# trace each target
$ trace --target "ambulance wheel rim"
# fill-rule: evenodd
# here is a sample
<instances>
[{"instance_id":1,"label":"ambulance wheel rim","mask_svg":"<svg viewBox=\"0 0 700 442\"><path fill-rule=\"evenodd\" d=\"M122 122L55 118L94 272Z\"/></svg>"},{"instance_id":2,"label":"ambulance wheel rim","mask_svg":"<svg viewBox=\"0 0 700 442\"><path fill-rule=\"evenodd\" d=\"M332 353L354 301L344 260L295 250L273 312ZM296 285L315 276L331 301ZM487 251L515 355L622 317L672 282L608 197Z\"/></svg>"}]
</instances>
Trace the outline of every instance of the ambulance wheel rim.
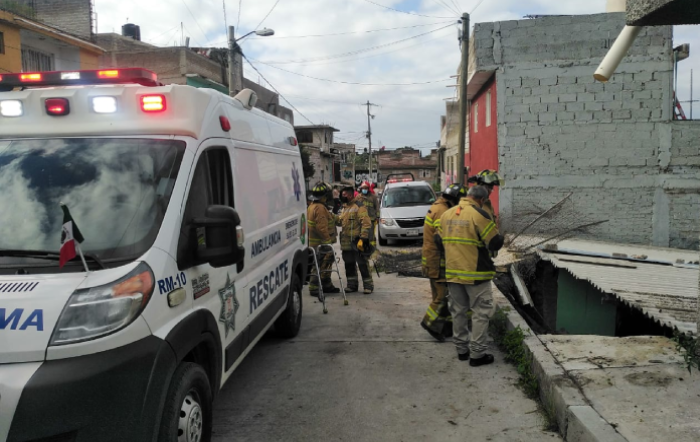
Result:
<instances>
[{"instance_id":1,"label":"ambulance wheel rim","mask_svg":"<svg viewBox=\"0 0 700 442\"><path fill-rule=\"evenodd\" d=\"M301 295L295 287L292 291L292 301L291 299L293 310L294 318L298 318L301 311L302 306L301 305Z\"/></svg>"},{"instance_id":2,"label":"ambulance wheel rim","mask_svg":"<svg viewBox=\"0 0 700 442\"><path fill-rule=\"evenodd\" d=\"M178 442L201 442L203 431L203 418L202 409L192 392L187 395L183 401L179 417L178 436Z\"/></svg>"}]
</instances>

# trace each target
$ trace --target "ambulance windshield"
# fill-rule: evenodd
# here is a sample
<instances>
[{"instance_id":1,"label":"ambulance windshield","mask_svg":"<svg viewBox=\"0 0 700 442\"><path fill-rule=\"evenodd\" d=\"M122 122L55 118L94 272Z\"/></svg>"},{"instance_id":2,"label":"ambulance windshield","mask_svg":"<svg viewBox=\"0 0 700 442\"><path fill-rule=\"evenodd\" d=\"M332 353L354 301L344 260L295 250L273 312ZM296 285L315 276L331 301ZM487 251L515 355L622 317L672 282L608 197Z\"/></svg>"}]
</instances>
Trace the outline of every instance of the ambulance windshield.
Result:
<instances>
[{"instance_id":1,"label":"ambulance windshield","mask_svg":"<svg viewBox=\"0 0 700 442\"><path fill-rule=\"evenodd\" d=\"M134 259L144 253L154 242L166 211L185 148L185 142L169 140L141 139L40 139L34 140L0 140L0 219L0 249L60 251L63 220L62 202L68 207L74 221L84 238L82 250L98 257L106 263ZM35 262L43 267L58 265L26 258L0 257L0 267L22 263L32 266Z\"/></svg>"}]
</instances>

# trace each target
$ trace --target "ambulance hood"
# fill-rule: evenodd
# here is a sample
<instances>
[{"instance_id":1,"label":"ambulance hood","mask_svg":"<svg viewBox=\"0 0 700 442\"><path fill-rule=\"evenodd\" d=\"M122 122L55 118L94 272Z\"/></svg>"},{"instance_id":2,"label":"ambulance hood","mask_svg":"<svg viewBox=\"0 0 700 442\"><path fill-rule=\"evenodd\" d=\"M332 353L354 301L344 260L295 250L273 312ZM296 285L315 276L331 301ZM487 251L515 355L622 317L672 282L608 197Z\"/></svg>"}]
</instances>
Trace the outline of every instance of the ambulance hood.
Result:
<instances>
[{"instance_id":1,"label":"ambulance hood","mask_svg":"<svg viewBox=\"0 0 700 442\"><path fill-rule=\"evenodd\" d=\"M0 276L0 364L43 361L55 326L68 300L72 294L85 279L85 274L68 274L18 276L14 275Z\"/></svg>"}]
</instances>

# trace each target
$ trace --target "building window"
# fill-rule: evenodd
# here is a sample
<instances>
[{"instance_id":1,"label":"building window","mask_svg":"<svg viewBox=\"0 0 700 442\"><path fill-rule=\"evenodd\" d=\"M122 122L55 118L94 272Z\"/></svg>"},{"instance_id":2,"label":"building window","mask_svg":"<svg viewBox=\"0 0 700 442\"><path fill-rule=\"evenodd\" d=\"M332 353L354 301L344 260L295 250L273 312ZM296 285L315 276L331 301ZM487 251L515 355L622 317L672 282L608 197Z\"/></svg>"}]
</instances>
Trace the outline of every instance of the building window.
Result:
<instances>
[{"instance_id":1,"label":"building window","mask_svg":"<svg viewBox=\"0 0 700 442\"><path fill-rule=\"evenodd\" d=\"M475 133L478 132L478 104L477 102L474 106L474 131Z\"/></svg>"},{"instance_id":2,"label":"building window","mask_svg":"<svg viewBox=\"0 0 700 442\"><path fill-rule=\"evenodd\" d=\"M5 54L4 36L4 32L0 32L0 54Z\"/></svg>"},{"instance_id":3,"label":"building window","mask_svg":"<svg viewBox=\"0 0 700 442\"><path fill-rule=\"evenodd\" d=\"M31 48L25 47L21 49L22 61L22 68L23 72L51 71L55 71L54 56Z\"/></svg>"},{"instance_id":4,"label":"building window","mask_svg":"<svg viewBox=\"0 0 700 442\"><path fill-rule=\"evenodd\" d=\"M485 114L486 127L490 127L491 125L491 108L492 104L491 100L491 91L487 91L486 96L486 116Z\"/></svg>"},{"instance_id":5,"label":"building window","mask_svg":"<svg viewBox=\"0 0 700 442\"><path fill-rule=\"evenodd\" d=\"M424 178L430 178L431 176L431 171L429 170L421 170L421 177Z\"/></svg>"},{"instance_id":6,"label":"building window","mask_svg":"<svg viewBox=\"0 0 700 442\"><path fill-rule=\"evenodd\" d=\"M298 133L297 134L297 138L299 143L313 143L313 134L310 132L300 132Z\"/></svg>"}]
</instances>

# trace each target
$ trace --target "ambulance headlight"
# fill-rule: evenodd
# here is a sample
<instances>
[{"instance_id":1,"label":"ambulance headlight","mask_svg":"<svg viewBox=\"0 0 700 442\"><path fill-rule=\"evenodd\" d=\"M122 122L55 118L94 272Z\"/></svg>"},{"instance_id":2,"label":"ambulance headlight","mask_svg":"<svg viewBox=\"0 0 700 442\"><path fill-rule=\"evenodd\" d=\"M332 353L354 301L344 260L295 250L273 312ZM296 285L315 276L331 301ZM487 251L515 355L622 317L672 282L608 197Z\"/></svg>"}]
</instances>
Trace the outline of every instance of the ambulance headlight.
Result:
<instances>
[{"instance_id":1,"label":"ambulance headlight","mask_svg":"<svg viewBox=\"0 0 700 442\"><path fill-rule=\"evenodd\" d=\"M103 114L108 113L115 113L117 110L117 101L115 97L107 96L101 96L92 98L93 109L95 113Z\"/></svg>"},{"instance_id":2,"label":"ambulance headlight","mask_svg":"<svg viewBox=\"0 0 700 442\"><path fill-rule=\"evenodd\" d=\"M381 218L380 223L386 226L394 226L396 225L393 219L389 218Z\"/></svg>"},{"instance_id":3,"label":"ambulance headlight","mask_svg":"<svg viewBox=\"0 0 700 442\"><path fill-rule=\"evenodd\" d=\"M94 339L113 333L129 325L145 308L154 290L154 274L146 263L140 263L134 270L124 277L112 283L94 288L77 290L72 294L63 311L54 330L50 344L52 346L71 344Z\"/></svg>"}]
</instances>

